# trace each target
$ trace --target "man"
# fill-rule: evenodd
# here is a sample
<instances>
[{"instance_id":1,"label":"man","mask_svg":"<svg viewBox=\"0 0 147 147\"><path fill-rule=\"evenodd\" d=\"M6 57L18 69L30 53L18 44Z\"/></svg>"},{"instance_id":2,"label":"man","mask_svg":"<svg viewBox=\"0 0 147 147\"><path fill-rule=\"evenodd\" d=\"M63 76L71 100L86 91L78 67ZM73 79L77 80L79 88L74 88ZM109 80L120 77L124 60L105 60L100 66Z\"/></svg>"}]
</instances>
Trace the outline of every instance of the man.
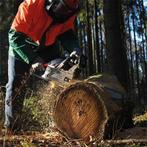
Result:
<instances>
[{"instance_id":1,"label":"man","mask_svg":"<svg viewBox=\"0 0 147 147\"><path fill-rule=\"evenodd\" d=\"M14 130L19 127L17 123L22 110L24 97L25 92L22 91L22 88L26 81L26 77L29 72L31 67L34 71L38 68L43 67L43 63L48 62L53 59L61 57L61 53L58 47L60 43L64 49L70 53L75 56L80 56L81 53L77 39L74 32L74 22L76 18L77 13L79 9L79 0L24 0L20 5L17 13L14 19L9 32L9 48L8 71L8 82L6 86L5 109L5 121L4 125L6 129L7 128Z\"/></svg>"}]
</instances>

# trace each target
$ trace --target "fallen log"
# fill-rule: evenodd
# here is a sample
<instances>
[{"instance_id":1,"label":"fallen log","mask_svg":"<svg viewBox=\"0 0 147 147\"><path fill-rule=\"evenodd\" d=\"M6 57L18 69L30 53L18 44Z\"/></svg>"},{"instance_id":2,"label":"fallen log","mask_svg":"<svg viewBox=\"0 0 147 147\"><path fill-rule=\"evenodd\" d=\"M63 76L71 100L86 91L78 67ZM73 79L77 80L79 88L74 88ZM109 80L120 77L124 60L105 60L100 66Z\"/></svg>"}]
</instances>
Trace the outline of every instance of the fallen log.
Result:
<instances>
[{"instance_id":1,"label":"fallen log","mask_svg":"<svg viewBox=\"0 0 147 147\"><path fill-rule=\"evenodd\" d=\"M108 132L112 134L113 129L117 129L113 127L115 121L116 123L122 112L122 108L121 103L122 99L125 94L125 90L121 87L117 80L117 79L112 76L109 76L109 78L104 79L104 77L100 79L99 76L95 76L87 79L83 81L77 82L69 86L59 94L58 100L55 108L54 115L54 119L56 124L60 131L62 131L66 136L70 138L81 139L81 138L86 141L95 140L101 140L106 136L108 136ZM113 97L112 93L118 92L121 96L120 100L118 99L115 101ZM113 81L108 81L113 78ZM105 84L107 80L108 84ZM110 89L113 92L110 92L109 93Z\"/></svg>"}]
</instances>

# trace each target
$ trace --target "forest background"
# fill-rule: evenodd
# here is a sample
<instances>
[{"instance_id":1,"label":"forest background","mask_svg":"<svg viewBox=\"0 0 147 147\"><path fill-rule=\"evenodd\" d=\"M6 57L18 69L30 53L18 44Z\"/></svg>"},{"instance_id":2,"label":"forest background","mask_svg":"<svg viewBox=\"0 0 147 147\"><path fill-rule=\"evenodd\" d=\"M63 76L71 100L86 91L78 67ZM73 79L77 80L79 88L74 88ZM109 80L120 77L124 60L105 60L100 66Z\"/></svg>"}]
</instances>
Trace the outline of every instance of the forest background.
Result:
<instances>
[{"instance_id":1,"label":"forest background","mask_svg":"<svg viewBox=\"0 0 147 147\"><path fill-rule=\"evenodd\" d=\"M105 72L106 73L110 73L116 75L120 82L125 88L129 94L129 98L133 99L134 102L138 104L145 105L147 102L147 0L87 0L83 1L81 0L82 9L77 20L76 25L78 35L81 47L83 52L87 57L87 67L83 72L83 76L85 77L99 73ZM8 41L8 31L15 15L17 11L18 7L22 0L17 1L13 0L1 0L0 3L0 85L3 86L7 83L7 63Z\"/></svg>"},{"instance_id":2,"label":"forest background","mask_svg":"<svg viewBox=\"0 0 147 147\"><path fill-rule=\"evenodd\" d=\"M147 108L147 0L81 0L81 4L82 8L80 12L77 20L75 24L81 48L83 53L87 58L87 63L86 67L82 72L83 77L86 78L89 76L104 73L116 75L122 86L124 87L128 94L127 99L128 100L133 102L135 107L135 113L146 114ZM5 85L7 81L7 70L8 46L8 32L13 19L17 11L18 7L22 0L0 0L0 110L4 108L2 107L4 100ZM25 102L25 117L23 116L26 120L23 121L29 123L25 124L24 122L24 128L29 126L32 129L34 129L35 125L40 125L41 129L47 128L51 124L48 124L48 117L43 118L46 110L41 113L42 108L34 106L39 100L31 95L31 99L27 99ZM43 99L38 102L43 103L43 107L49 104ZM3 120L3 111L0 111L0 120ZM145 115L146 119L147 121L147 115ZM29 119L32 117L32 120Z\"/></svg>"}]
</instances>

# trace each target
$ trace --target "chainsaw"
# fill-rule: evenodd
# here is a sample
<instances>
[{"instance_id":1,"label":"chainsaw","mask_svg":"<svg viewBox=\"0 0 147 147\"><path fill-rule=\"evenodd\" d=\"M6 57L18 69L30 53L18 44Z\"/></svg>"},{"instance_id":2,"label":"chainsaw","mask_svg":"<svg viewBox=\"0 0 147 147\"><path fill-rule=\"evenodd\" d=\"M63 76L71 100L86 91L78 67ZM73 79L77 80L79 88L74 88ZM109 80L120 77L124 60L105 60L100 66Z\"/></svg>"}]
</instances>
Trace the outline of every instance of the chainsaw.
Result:
<instances>
[{"instance_id":1,"label":"chainsaw","mask_svg":"<svg viewBox=\"0 0 147 147\"><path fill-rule=\"evenodd\" d=\"M77 58L69 57L65 59L60 59L62 58L55 59L44 65L46 69L45 70L43 73L43 74L40 75L36 73L32 73L32 75L43 80L48 81L55 81L61 83L67 83L71 81L74 77L74 73L76 72L76 68L77 70L79 66L79 59Z\"/></svg>"}]
</instances>

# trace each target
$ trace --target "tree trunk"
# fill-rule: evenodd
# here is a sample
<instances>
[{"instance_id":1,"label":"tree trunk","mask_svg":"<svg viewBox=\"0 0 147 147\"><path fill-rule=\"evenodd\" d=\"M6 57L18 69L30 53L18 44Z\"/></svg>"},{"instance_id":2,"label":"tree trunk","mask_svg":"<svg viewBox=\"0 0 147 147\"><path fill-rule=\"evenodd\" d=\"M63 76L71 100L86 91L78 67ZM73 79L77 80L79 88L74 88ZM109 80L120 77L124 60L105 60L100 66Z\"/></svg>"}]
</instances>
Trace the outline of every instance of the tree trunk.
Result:
<instances>
[{"instance_id":1,"label":"tree trunk","mask_svg":"<svg viewBox=\"0 0 147 147\"><path fill-rule=\"evenodd\" d=\"M0 85L4 85L6 83L7 79L7 60L8 56L7 41L7 31L0 31Z\"/></svg>"},{"instance_id":2,"label":"tree trunk","mask_svg":"<svg viewBox=\"0 0 147 147\"><path fill-rule=\"evenodd\" d=\"M87 16L87 38L88 42L87 40L88 46L86 47L88 47L87 51L88 59L88 75L92 75L94 72L93 68L94 66L93 60L92 45L92 37L91 30L90 17L91 19L90 14L90 5L88 0L86 0L86 4Z\"/></svg>"},{"instance_id":3,"label":"tree trunk","mask_svg":"<svg viewBox=\"0 0 147 147\"><path fill-rule=\"evenodd\" d=\"M110 74L111 73L114 73L118 78L122 85L128 90L129 86L129 74L127 58L125 45L124 36L124 29L123 18L121 8L121 0L104 0L104 16L105 30L106 44L108 59L109 66L108 64Z\"/></svg>"}]
</instances>

